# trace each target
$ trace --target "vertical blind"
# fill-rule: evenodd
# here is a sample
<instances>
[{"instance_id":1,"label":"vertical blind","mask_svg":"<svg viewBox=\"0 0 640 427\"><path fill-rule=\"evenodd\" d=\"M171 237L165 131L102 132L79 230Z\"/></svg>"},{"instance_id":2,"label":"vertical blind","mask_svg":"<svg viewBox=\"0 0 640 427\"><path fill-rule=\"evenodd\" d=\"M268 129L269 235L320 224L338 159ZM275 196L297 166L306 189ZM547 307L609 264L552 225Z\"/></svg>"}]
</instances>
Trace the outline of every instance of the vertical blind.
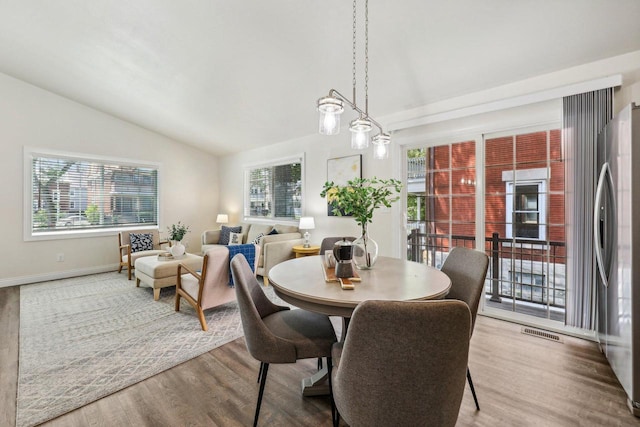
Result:
<instances>
[{"instance_id":1,"label":"vertical blind","mask_svg":"<svg viewBox=\"0 0 640 427\"><path fill-rule=\"evenodd\" d=\"M613 87L601 90L570 96L563 98L563 138L567 162L566 185L568 202L566 214L567 230L567 262L568 288L566 318L566 325L592 330L595 326L596 295L595 290L595 263L593 249L593 213L596 182L596 145L598 134L613 116Z\"/></svg>"},{"instance_id":2,"label":"vertical blind","mask_svg":"<svg viewBox=\"0 0 640 427\"><path fill-rule=\"evenodd\" d=\"M158 225L158 169L153 167L144 167L93 160L82 160L75 158L32 154L31 166L32 233L68 230L105 228L140 225Z\"/></svg>"}]
</instances>

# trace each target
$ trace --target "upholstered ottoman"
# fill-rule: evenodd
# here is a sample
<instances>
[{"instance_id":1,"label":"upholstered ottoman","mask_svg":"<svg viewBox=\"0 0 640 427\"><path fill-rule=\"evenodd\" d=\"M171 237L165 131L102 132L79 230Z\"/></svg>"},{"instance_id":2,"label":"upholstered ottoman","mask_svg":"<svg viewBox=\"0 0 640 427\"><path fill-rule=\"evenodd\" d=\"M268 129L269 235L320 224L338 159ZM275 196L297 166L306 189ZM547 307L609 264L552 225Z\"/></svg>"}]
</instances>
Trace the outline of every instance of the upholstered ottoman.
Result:
<instances>
[{"instance_id":1,"label":"upholstered ottoman","mask_svg":"<svg viewBox=\"0 0 640 427\"><path fill-rule=\"evenodd\" d=\"M177 269L179 264L183 264L196 271L202 268L203 257L197 255L185 253L181 258L169 260L158 260L158 256L151 256L139 258L135 262L135 266L136 286L140 286L140 283L153 288L154 296L154 300L158 301L161 287L176 286Z\"/></svg>"}]
</instances>

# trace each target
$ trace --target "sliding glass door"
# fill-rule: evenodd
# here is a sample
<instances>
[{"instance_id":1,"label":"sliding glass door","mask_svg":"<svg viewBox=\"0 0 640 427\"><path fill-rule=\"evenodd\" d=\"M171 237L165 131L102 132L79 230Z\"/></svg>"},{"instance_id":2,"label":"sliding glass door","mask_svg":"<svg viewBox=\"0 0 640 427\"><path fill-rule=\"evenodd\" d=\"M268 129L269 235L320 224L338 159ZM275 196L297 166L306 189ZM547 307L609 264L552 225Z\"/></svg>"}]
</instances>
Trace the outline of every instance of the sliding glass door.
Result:
<instances>
[{"instance_id":1,"label":"sliding glass door","mask_svg":"<svg viewBox=\"0 0 640 427\"><path fill-rule=\"evenodd\" d=\"M484 250L490 258L490 265L485 284L485 296L483 306L484 312L511 313L555 321L564 321L566 278L565 270L566 258L564 212L564 166L559 129L511 132L480 136L474 140L405 149L407 238L406 253L407 259L440 268L451 247L462 246ZM484 241L476 242L482 236Z\"/></svg>"}]
</instances>

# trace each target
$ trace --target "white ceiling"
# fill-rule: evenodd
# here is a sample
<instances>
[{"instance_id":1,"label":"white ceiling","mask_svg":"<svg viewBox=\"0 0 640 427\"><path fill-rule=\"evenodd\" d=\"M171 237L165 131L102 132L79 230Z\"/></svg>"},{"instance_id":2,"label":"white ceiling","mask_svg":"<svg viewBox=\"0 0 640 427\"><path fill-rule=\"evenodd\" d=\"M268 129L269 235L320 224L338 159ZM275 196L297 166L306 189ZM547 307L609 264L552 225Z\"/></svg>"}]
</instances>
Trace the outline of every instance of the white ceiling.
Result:
<instances>
[{"instance_id":1,"label":"white ceiling","mask_svg":"<svg viewBox=\"0 0 640 427\"><path fill-rule=\"evenodd\" d=\"M352 3L346 0L184 0L63 0L8 0L0 2L0 72L4 73L160 133L220 155L313 134L317 129L316 100L334 88L351 97L351 47ZM640 0L393 0L371 0L369 6L369 112L376 118L437 101L640 49Z\"/></svg>"}]
</instances>

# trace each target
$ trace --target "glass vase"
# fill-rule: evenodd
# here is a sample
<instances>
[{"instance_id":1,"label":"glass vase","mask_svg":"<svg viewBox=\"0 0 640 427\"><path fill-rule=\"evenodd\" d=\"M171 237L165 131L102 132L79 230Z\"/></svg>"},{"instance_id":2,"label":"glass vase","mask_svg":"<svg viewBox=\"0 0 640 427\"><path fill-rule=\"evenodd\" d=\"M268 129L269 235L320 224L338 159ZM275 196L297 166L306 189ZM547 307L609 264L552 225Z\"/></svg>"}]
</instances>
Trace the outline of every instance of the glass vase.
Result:
<instances>
[{"instance_id":1,"label":"glass vase","mask_svg":"<svg viewBox=\"0 0 640 427\"><path fill-rule=\"evenodd\" d=\"M366 224L362 228L362 235L352 243L354 246L353 251L353 260L357 269L364 270L373 268L378 256L378 246L377 242L369 237Z\"/></svg>"}]
</instances>

